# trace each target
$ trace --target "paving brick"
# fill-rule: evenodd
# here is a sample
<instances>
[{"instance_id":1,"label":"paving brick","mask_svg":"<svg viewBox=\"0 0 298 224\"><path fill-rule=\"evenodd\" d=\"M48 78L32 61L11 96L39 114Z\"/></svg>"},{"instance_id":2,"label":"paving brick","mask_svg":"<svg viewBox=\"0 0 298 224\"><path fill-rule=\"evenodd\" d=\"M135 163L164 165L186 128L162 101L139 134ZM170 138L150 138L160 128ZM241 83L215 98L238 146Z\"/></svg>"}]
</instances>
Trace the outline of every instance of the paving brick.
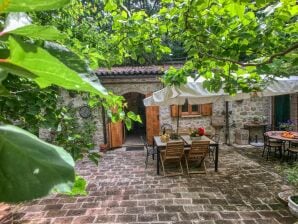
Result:
<instances>
[{"instance_id":1,"label":"paving brick","mask_svg":"<svg viewBox=\"0 0 298 224\"><path fill-rule=\"evenodd\" d=\"M76 216L85 215L86 213L86 209L72 209L74 210L69 210L66 215L67 216Z\"/></svg>"},{"instance_id":2,"label":"paving brick","mask_svg":"<svg viewBox=\"0 0 298 224\"><path fill-rule=\"evenodd\" d=\"M48 204L50 205L46 205L43 210L57 210L62 208L63 206L63 204Z\"/></svg>"},{"instance_id":3,"label":"paving brick","mask_svg":"<svg viewBox=\"0 0 298 224\"><path fill-rule=\"evenodd\" d=\"M127 207L126 209L126 213L131 214L144 214L145 210L145 208L143 207Z\"/></svg>"},{"instance_id":4,"label":"paving brick","mask_svg":"<svg viewBox=\"0 0 298 224\"><path fill-rule=\"evenodd\" d=\"M74 219L72 223L73 224L82 224L93 223L94 219L95 221L95 216L82 216L78 217L74 218Z\"/></svg>"},{"instance_id":5,"label":"paving brick","mask_svg":"<svg viewBox=\"0 0 298 224\"><path fill-rule=\"evenodd\" d=\"M215 223L218 224L236 224L237 222L236 221L232 220L215 220ZM241 221L238 222L239 224L240 222Z\"/></svg>"},{"instance_id":6,"label":"paving brick","mask_svg":"<svg viewBox=\"0 0 298 224\"><path fill-rule=\"evenodd\" d=\"M116 219L116 222L136 222L137 218L137 215L118 215Z\"/></svg>"},{"instance_id":7,"label":"paving brick","mask_svg":"<svg viewBox=\"0 0 298 224\"><path fill-rule=\"evenodd\" d=\"M185 212L198 212L203 211L203 205L185 205L184 208Z\"/></svg>"},{"instance_id":8,"label":"paving brick","mask_svg":"<svg viewBox=\"0 0 298 224\"><path fill-rule=\"evenodd\" d=\"M145 209L146 213L160 213L165 211L164 206L146 206Z\"/></svg>"},{"instance_id":9,"label":"paving brick","mask_svg":"<svg viewBox=\"0 0 298 224\"><path fill-rule=\"evenodd\" d=\"M237 219L235 220L240 219L240 217L238 213L236 212L219 212L220 216L224 219Z\"/></svg>"},{"instance_id":10,"label":"paving brick","mask_svg":"<svg viewBox=\"0 0 298 224\"><path fill-rule=\"evenodd\" d=\"M219 220L220 218L220 216L218 212L199 212L199 217L200 217L204 220Z\"/></svg>"},{"instance_id":11,"label":"paving brick","mask_svg":"<svg viewBox=\"0 0 298 224\"><path fill-rule=\"evenodd\" d=\"M245 224L258 224L254 221L256 220L250 219L246 219L242 220L242 223Z\"/></svg>"},{"instance_id":12,"label":"paving brick","mask_svg":"<svg viewBox=\"0 0 298 224\"><path fill-rule=\"evenodd\" d=\"M122 207L130 207L137 206L138 205L138 201L122 201L118 204Z\"/></svg>"},{"instance_id":13,"label":"paving brick","mask_svg":"<svg viewBox=\"0 0 298 224\"><path fill-rule=\"evenodd\" d=\"M175 205L187 205L192 204L192 199L190 198L177 198L173 199L174 206Z\"/></svg>"},{"instance_id":14,"label":"paving brick","mask_svg":"<svg viewBox=\"0 0 298 224\"><path fill-rule=\"evenodd\" d=\"M244 219L254 219L261 218L261 216L256 212L239 212L238 214Z\"/></svg>"},{"instance_id":15,"label":"paving brick","mask_svg":"<svg viewBox=\"0 0 298 224\"><path fill-rule=\"evenodd\" d=\"M272 218L268 218L270 219L256 219L255 222L259 224L279 224L279 222Z\"/></svg>"},{"instance_id":16,"label":"paving brick","mask_svg":"<svg viewBox=\"0 0 298 224\"><path fill-rule=\"evenodd\" d=\"M224 209L219 205L203 205L203 209L206 211L221 211Z\"/></svg>"},{"instance_id":17,"label":"paving brick","mask_svg":"<svg viewBox=\"0 0 298 224\"><path fill-rule=\"evenodd\" d=\"M88 203L90 202L85 202L80 206L83 208L97 208L99 205L99 203L93 202Z\"/></svg>"},{"instance_id":18,"label":"paving brick","mask_svg":"<svg viewBox=\"0 0 298 224\"><path fill-rule=\"evenodd\" d=\"M178 221L179 219L178 214L176 213L159 213L158 216L159 221L171 221L169 222Z\"/></svg>"},{"instance_id":19,"label":"paving brick","mask_svg":"<svg viewBox=\"0 0 298 224\"><path fill-rule=\"evenodd\" d=\"M156 205L156 200L140 200L142 201L137 201L137 206L147 206L145 207L149 206L153 206Z\"/></svg>"},{"instance_id":20,"label":"paving brick","mask_svg":"<svg viewBox=\"0 0 298 224\"><path fill-rule=\"evenodd\" d=\"M54 217L52 218L57 217L63 217L67 212L67 210L51 210L47 212L46 217Z\"/></svg>"},{"instance_id":21,"label":"paving brick","mask_svg":"<svg viewBox=\"0 0 298 224\"><path fill-rule=\"evenodd\" d=\"M209 200L211 204L220 205L228 205L228 202L224 199L209 199Z\"/></svg>"},{"instance_id":22,"label":"paving brick","mask_svg":"<svg viewBox=\"0 0 298 224\"><path fill-rule=\"evenodd\" d=\"M39 203L39 205L44 205L57 204L58 202L58 200L56 199L42 199Z\"/></svg>"},{"instance_id":23,"label":"paving brick","mask_svg":"<svg viewBox=\"0 0 298 224\"><path fill-rule=\"evenodd\" d=\"M173 205L173 199L161 199L163 200L158 200L156 201L156 205Z\"/></svg>"},{"instance_id":24,"label":"paving brick","mask_svg":"<svg viewBox=\"0 0 298 224\"><path fill-rule=\"evenodd\" d=\"M90 208L86 209L86 215L102 215L106 213L107 208Z\"/></svg>"},{"instance_id":25,"label":"paving brick","mask_svg":"<svg viewBox=\"0 0 298 224\"><path fill-rule=\"evenodd\" d=\"M157 215L158 214L141 214L137 216L137 221L140 222L144 222L148 223L149 222L153 222L154 220L154 222L158 220Z\"/></svg>"},{"instance_id":26,"label":"paving brick","mask_svg":"<svg viewBox=\"0 0 298 224\"><path fill-rule=\"evenodd\" d=\"M192 213L180 212L182 213L178 213L180 218L180 220L188 220L192 221L199 220L199 215L196 213Z\"/></svg>"},{"instance_id":27,"label":"paving brick","mask_svg":"<svg viewBox=\"0 0 298 224\"><path fill-rule=\"evenodd\" d=\"M185 212L183 206L179 205L180 206L177 205L173 206L175 205L171 206L165 206L165 212Z\"/></svg>"},{"instance_id":28,"label":"paving brick","mask_svg":"<svg viewBox=\"0 0 298 224\"><path fill-rule=\"evenodd\" d=\"M209 199L192 199L192 203L195 204L210 204L210 203Z\"/></svg>"},{"instance_id":29,"label":"paving brick","mask_svg":"<svg viewBox=\"0 0 298 224\"><path fill-rule=\"evenodd\" d=\"M97 216L97 217L95 221L95 223L114 223L116 219L116 216L114 215L101 215Z\"/></svg>"}]
</instances>

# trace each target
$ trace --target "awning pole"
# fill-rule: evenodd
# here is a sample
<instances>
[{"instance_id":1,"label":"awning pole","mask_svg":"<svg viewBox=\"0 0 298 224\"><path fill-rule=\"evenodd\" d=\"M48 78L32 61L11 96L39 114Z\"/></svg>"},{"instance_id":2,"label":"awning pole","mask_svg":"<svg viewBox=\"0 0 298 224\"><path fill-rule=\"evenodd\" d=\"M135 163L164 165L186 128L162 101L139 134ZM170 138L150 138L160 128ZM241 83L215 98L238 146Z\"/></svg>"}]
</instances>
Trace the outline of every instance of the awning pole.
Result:
<instances>
[{"instance_id":1,"label":"awning pole","mask_svg":"<svg viewBox=\"0 0 298 224\"><path fill-rule=\"evenodd\" d=\"M177 132L176 130L178 136L179 121L180 113L180 106L178 103L178 111L177 124Z\"/></svg>"},{"instance_id":2,"label":"awning pole","mask_svg":"<svg viewBox=\"0 0 298 224\"><path fill-rule=\"evenodd\" d=\"M230 133L229 126L229 103L227 100L225 103L225 144L230 145L230 135L229 131Z\"/></svg>"}]
</instances>

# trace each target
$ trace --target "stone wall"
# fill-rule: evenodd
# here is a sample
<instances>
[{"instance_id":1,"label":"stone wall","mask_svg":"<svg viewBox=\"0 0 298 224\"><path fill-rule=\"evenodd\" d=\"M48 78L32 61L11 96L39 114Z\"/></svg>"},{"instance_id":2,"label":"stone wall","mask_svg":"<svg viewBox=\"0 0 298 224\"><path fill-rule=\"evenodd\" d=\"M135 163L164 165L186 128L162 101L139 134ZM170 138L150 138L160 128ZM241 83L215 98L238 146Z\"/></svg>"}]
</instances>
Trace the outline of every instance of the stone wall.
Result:
<instances>
[{"instance_id":1,"label":"stone wall","mask_svg":"<svg viewBox=\"0 0 298 224\"><path fill-rule=\"evenodd\" d=\"M231 140L230 138L231 143L235 143L235 131L244 128L244 124L252 122L254 117L257 116L263 116L263 119L265 119L265 123L271 124L271 97L255 97L247 100L230 102L230 110L231 112L230 119L235 125L236 126L231 128L230 136ZM263 128L252 128L250 132L251 137L255 138L256 135L258 137L258 141L263 141Z\"/></svg>"},{"instance_id":2,"label":"stone wall","mask_svg":"<svg viewBox=\"0 0 298 224\"><path fill-rule=\"evenodd\" d=\"M230 139L228 143L235 143L235 134L236 130L244 128L244 124L252 121L254 116L265 116L269 124L270 123L271 111L271 97L265 97L263 98L254 98L246 100L241 101L229 102L229 110L230 118L229 116L230 130ZM191 128L204 127L207 133L215 134L215 129L211 125L211 116L200 116L196 117L181 117L179 120L179 127L184 128ZM177 118L170 116L170 107L163 106L165 107L160 107L160 126L166 123L171 125L176 131L177 123ZM225 111L225 103L223 99L213 103L213 116L220 116L224 115ZM255 137L257 135L259 141L262 141L263 130L259 128L251 130L251 136ZM221 128L219 131L220 137L220 141L223 142L225 141L225 128Z\"/></svg>"}]
</instances>

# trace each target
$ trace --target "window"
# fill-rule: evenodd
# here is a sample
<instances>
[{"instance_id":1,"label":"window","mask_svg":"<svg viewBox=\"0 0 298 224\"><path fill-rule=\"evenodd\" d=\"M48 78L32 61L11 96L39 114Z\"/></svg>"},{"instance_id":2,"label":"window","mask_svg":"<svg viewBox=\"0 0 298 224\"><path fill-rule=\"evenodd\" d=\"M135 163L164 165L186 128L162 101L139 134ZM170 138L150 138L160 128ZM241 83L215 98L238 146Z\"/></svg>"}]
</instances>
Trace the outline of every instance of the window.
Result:
<instances>
[{"instance_id":1,"label":"window","mask_svg":"<svg viewBox=\"0 0 298 224\"><path fill-rule=\"evenodd\" d=\"M212 114L212 104L199 104L201 105L196 104L194 105L188 104L187 100L184 105L179 106L180 111L179 112L179 116L187 117L188 116L199 116L197 115L206 116L211 116ZM177 117L178 115L178 105L172 105L171 108L171 116L173 117Z\"/></svg>"},{"instance_id":2,"label":"window","mask_svg":"<svg viewBox=\"0 0 298 224\"><path fill-rule=\"evenodd\" d=\"M190 115L200 115L201 113L201 105L194 105L188 104L188 102L187 100L183 106L182 104L181 110L181 114L182 116L187 115L185 116Z\"/></svg>"}]
</instances>

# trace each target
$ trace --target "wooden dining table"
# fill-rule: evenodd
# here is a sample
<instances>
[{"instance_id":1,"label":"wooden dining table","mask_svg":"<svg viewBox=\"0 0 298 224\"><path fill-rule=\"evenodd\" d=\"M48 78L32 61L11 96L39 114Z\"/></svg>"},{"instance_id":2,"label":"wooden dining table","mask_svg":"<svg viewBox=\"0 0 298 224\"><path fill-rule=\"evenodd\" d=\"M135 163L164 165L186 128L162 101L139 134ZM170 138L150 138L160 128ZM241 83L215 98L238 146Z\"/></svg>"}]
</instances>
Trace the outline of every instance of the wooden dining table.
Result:
<instances>
[{"instance_id":1,"label":"wooden dining table","mask_svg":"<svg viewBox=\"0 0 298 224\"><path fill-rule=\"evenodd\" d=\"M267 131L269 132L265 132L265 136L266 135L270 138L280 140L286 142L297 142L298 144L298 138L287 138L282 136L282 133L286 132L284 131ZM290 131L293 135L298 137L298 132ZM283 150L285 153L285 146L283 143Z\"/></svg>"},{"instance_id":2,"label":"wooden dining table","mask_svg":"<svg viewBox=\"0 0 298 224\"><path fill-rule=\"evenodd\" d=\"M284 141L293 142L291 141L298 142L298 138L287 138L282 136L282 133L286 132L284 131L269 131L264 133L270 138L276 139ZM298 132L290 131L293 135L298 137Z\"/></svg>"},{"instance_id":3,"label":"wooden dining table","mask_svg":"<svg viewBox=\"0 0 298 224\"><path fill-rule=\"evenodd\" d=\"M160 136L154 136L153 145L153 147L156 147L157 151L157 175L161 174L159 173L160 169L159 165L160 161L160 152L161 150L165 150L167 143L167 142L162 142ZM206 136L201 136L201 141L209 141L210 143L209 147L210 146L215 148L215 156L214 160L215 168L215 172L219 171L218 170L218 164L219 148L219 144ZM192 143L192 140L190 136L188 135L181 135L179 140L169 140L168 142L179 142L183 141L184 143L184 150L186 151L190 150L190 147Z\"/></svg>"}]
</instances>

